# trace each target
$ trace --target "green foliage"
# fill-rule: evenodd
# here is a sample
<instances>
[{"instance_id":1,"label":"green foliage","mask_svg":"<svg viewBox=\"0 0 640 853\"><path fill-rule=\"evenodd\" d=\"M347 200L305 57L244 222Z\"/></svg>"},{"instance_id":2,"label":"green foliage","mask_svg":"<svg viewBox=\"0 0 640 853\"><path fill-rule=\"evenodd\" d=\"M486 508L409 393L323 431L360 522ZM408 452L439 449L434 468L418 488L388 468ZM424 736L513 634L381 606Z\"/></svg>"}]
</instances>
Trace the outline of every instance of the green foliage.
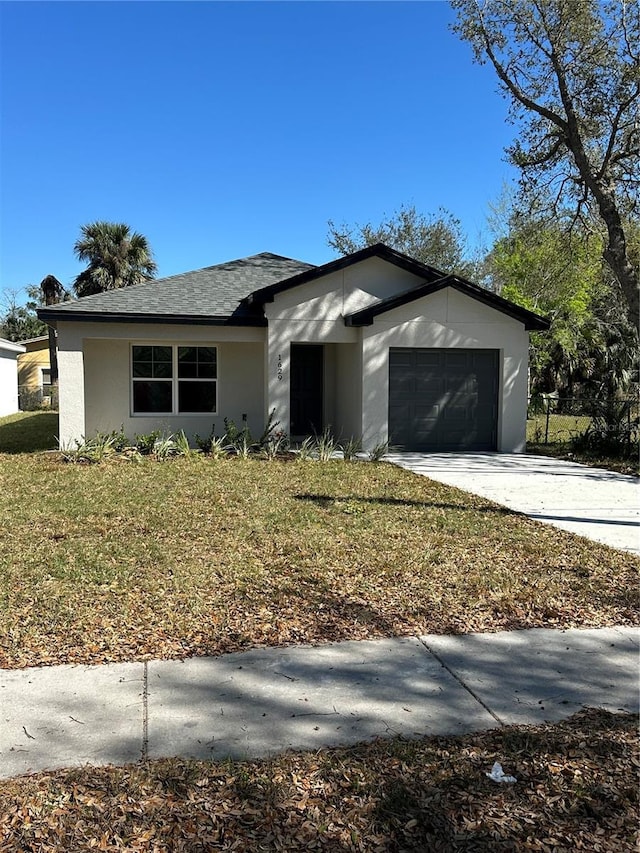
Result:
<instances>
[{"instance_id":1,"label":"green foliage","mask_svg":"<svg viewBox=\"0 0 640 853\"><path fill-rule=\"evenodd\" d=\"M369 461L376 463L380 462L390 451L391 449L388 441L384 441L378 443L371 448L367 454Z\"/></svg>"},{"instance_id":2,"label":"green foliage","mask_svg":"<svg viewBox=\"0 0 640 853\"><path fill-rule=\"evenodd\" d=\"M307 436L301 443L298 448L297 455L297 459L302 462L310 460L314 458L315 440L313 436Z\"/></svg>"},{"instance_id":3,"label":"green foliage","mask_svg":"<svg viewBox=\"0 0 640 853\"><path fill-rule=\"evenodd\" d=\"M634 218L637 223L638 139L637 105L640 92L638 69L638 45L640 41L640 19L637 2L601 2L594 0L497 0L480 4L476 0L451 0L458 17L453 30L471 44L478 63L490 62L496 71L500 86L510 103L510 117L518 128L518 139L508 151L511 160L521 171L521 197L529 210L544 209L551 219L569 209L572 223L601 221L606 231L606 243L602 256L620 285L630 322L639 328L638 271L629 251L629 222Z\"/></svg>"},{"instance_id":4,"label":"green foliage","mask_svg":"<svg viewBox=\"0 0 640 853\"><path fill-rule=\"evenodd\" d=\"M153 453L156 443L162 436L162 430L154 430L146 434L136 434L135 439L135 445L138 451L143 455L149 455Z\"/></svg>"},{"instance_id":5,"label":"green foliage","mask_svg":"<svg viewBox=\"0 0 640 853\"><path fill-rule=\"evenodd\" d=\"M572 449L579 452L623 458L632 458L637 460L640 453L640 420L637 401L622 400L610 398L603 402L595 401L591 415L591 422L587 430L581 434L573 437L571 441Z\"/></svg>"},{"instance_id":6,"label":"green foliage","mask_svg":"<svg viewBox=\"0 0 640 853\"><path fill-rule=\"evenodd\" d=\"M234 419L224 418L225 432L229 451L243 458L247 458L254 451L259 450L259 446L254 440L247 424L241 429L236 425Z\"/></svg>"},{"instance_id":7,"label":"green foliage","mask_svg":"<svg viewBox=\"0 0 640 853\"><path fill-rule=\"evenodd\" d=\"M550 331L531 333L531 395L557 391L561 397L580 396L598 398L629 393L637 366L638 354L637 335L617 294L617 286L601 257L601 242L598 234L575 227L569 234L560 222L551 223L516 212L510 216L508 234L498 239L485 261L485 269L492 288L514 302L548 317L551 322Z\"/></svg>"},{"instance_id":8,"label":"green foliage","mask_svg":"<svg viewBox=\"0 0 640 853\"><path fill-rule=\"evenodd\" d=\"M343 454L344 461L351 462L349 461L356 461L358 453L360 453L362 449L362 442L360 438L352 436L341 445Z\"/></svg>"},{"instance_id":9,"label":"green foliage","mask_svg":"<svg viewBox=\"0 0 640 853\"><path fill-rule=\"evenodd\" d=\"M16 293L10 292L5 295L4 304L4 314L0 315L0 337L13 342L21 341L41 336L47 333L48 326L37 318L36 314L37 302L31 298L24 304L18 304Z\"/></svg>"},{"instance_id":10,"label":"green foliage","mask_svg":"<svg viewBox=\"0 0 640 853\"><path fill-rule=\"evenodd\" d=\"M88 267L76 277L74 284L75 293L80 297L105 291L133 285L153 279L157 271L157 266L153 258L151 249L146 237L136 232L132 232L127 224L97 221L81 227L81 237L75 242L74 251L79 260L88 262Z\"/></svg>"},{"instance_id":11,"label":"green foliage","mask_svg":"<svg viewBox=\"0 0 640 853\"><path fill-rule=\"evenodd\" d=\"M118 441L116 434L112 433L99 433L88 439L77 440L60 446L60 452L62 459L66 462L74 464L99 464L118 452L116 448Z\"/></svg>"},{"instance_id":12,"label":"green foliage","mask_svg":"<svg viewBox=\"0 0 640 853\"><path fill-rule=\"evenodd\" d=\"M262 445L261 450L262 457L271 461L288 453L290 446L289 437L282 431L270 433L270 435Z\"/></svg>"},{"instance_id":13,"label":"green foliage","mask_svg":"<svg viewBox=\"0 0 640 853\"><path fill-rule=\"evenodd\" d=\"M332 434L329 425L320 434L315 436L315 451L318 461L326 462L331 460L339 449L339 446L335 438Z\"/></svg>"},{"instance_id":14,"label":"green foliage","mask_svg":"<svg viewBox=\"0 0 640 853\"><path fill-rule=\"evenodd\" d=\"M387 219L376 225L372 223L336 226L331 219L328 223L329 227L328 244L342 255L346 255L368 246L383 243L423 263L445 271L468 276L472 274L473 266L466 258L466 247L459 220L441 207L437 215L424 216L413 206L402 206Z\"/></svg>"},{"instance_id":15,"label":"green foliage","mask_svg":"<svg viewBox=\"0 0 640 853\"><path fill-rule=\"evenodd\" d=\"M271 411L264 429L258 441L258 443L261 447L268 443L273 437L280 422L275 420L275 408L271 410Z\"/></svg>"}]
</instances>

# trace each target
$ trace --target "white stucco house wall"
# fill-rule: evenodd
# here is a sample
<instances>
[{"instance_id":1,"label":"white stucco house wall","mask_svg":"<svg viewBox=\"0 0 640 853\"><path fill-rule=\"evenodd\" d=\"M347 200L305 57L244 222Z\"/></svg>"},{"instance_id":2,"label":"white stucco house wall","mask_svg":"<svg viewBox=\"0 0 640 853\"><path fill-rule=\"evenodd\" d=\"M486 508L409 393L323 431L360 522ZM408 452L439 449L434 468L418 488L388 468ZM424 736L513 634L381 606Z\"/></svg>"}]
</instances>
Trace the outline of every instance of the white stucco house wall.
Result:
<instances>
[{"instance_id":1,"label":"white stucco house wall","mask_svg":"<svg viewBox=\"0 0 640 853\"><path fill-rule=\"evenodd\" d=\"M17 359L18 355L26 351L24 346L0 338L0 417L16 413L18 409L18 376Z\"/></svg>"},{"instance_id":2,"label":"white stucco house wall","mask_svg":"<svg viewBox=\"0 0 640 853\"><path fill-rule=\"evenodd\" d=\"M525 448L529 330L548 328L548 321L457 276L441 272L380 244L320 266L266 253L38 310L39 316L58 330L60 439L63 444L102 431L122 428L130 436L158 429L208 435L212 428L221 435L226 417L260 435L271 410L283 431L296 439L328 427L337 438L359 437L366 449L388 440L394 446L418 450L493 450L518 453Z\"/></svg>"}]
</instances>

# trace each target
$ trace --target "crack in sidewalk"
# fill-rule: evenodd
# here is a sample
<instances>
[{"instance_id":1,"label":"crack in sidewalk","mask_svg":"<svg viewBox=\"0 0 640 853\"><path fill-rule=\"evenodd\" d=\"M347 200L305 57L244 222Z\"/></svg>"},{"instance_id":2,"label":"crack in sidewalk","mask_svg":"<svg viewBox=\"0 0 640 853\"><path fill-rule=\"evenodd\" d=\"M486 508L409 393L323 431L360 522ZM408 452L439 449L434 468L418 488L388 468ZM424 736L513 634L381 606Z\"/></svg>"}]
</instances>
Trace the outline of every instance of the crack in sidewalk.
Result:
<instances>
[{"instance_id":1,"label":"crack in sidewalk","mask_svg":"<svg viewBox=\"0 0 640 853\"><path fill-rule=\"evenodd\" d=\"M440 664L496 721L503 728L506 724L463 680L427 643L422 637L416 637L425 648Z\"/></svg>"}]
</instances>

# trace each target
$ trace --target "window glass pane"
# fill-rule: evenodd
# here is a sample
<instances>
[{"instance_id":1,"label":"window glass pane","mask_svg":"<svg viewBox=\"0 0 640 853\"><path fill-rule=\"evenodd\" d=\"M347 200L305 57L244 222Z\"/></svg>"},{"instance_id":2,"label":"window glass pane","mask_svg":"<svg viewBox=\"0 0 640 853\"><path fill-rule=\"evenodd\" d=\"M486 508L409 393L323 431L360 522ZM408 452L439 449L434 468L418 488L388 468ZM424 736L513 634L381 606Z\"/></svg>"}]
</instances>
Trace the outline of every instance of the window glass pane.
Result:
<instances>
[{"instance_id":1,"label":"window glass pane","mask_svg":"<svg viewBox=\"0 0 640 853\"><path fill-rule=\"evenodd\" d=\"M152 361L152 347L148 346L133 346L132 348L133 360L135 364L138 361Z\"/></svg>"},{"instance_id":2,"label":"window glass pane","mask_svg":"<svg viewBox=\"0 0 640 853\"><path fill-rule=\"evenodd\" d=\"M133 411L136 413L170 413L172 410L172 391L173 383L169 381L133 381Z\"/></svg>"},{"instance_id":3,"label":"window glass pane","mask_svg":"<svg viewBox=\"0 0 640 853\"><path fill-rule=\"evenodd\" d=\"M198 363L198 378L207 379L216 379L216 367L215 363Z\"/></svg>"},{"instance_id":4,"label":"window glass pane","mask_svg":"<svg viewBox=\"0 0 640 853\"><path fill-rule=\"evenodd\" d=\"M178 347L178 357L179 361L190 361L195 362L197 359L196 351L197 353L196 347Z\"/></svg>"},{"instance_id":5,"label":"window glass pane","mask_svg":"<svg viewBox=\"0 0 640 853\"><path fill-rule=\"evenodd\" d=\"M171 347L145 346L132 346L132 373L134 377L171 378L173 374L172 369L172 351Z\"/></svg>"},{"instance_id":6,"label":"window glass pane","mask_svg":"<svg viewBox=\"0 0 640 853\"><path fill-rule=\"evenodd\" d=\"M158 362L154 361L153 366L153 377L160 379L168 378L168 379L172 378L172 366L171 362Z\"/></svg>"},{"instance_id":7,"label":"window glass pane","mask_svg":"<svg viewBox=\"0 0 640 853\"><path fill-rule=\"evenodd\" d=\"M216 379L216 347L178 347L178 374L180 378L195 378Z\"/></svg>"},{"instance_id":8,"label":"window glass pane","mask_svg":"<svg viewBox=\"0 0 640 853\"><path fill-rule=\"evenodd\" d=\"M153 375L152 362L134 361L133 364L133 377L152 377Z\"/></svg>"},{"instance_id":9,"label":"window glass pane","mask_svg":"<svg viewBox=\"0 0 640 853\"><path fill-rule=\"evenodd\" d=\"M192 362L180 361L178 367L178 374L179 378L198 378L197 363Z\"/></svg>"},{"instance_id":10,"label":"window glass pane","mask_svg":"<svg viewBox=\"0 0 640 853\"><path fill-rule=\"evenodd\" d=\"M216 382L189 381L179 381L179 412L214 412L216 407Z\"/></svg>"},{"instance_id":11,"label":"window glass pane","mask_svg":"<svg viewBox=\"0 0 640 853\"><path fill-rule=\"evenodd\" d=\"M153 346L153 362L167 362L171 363L172 359L172 348L169 346Z\"/></svg>"}]
</instances>

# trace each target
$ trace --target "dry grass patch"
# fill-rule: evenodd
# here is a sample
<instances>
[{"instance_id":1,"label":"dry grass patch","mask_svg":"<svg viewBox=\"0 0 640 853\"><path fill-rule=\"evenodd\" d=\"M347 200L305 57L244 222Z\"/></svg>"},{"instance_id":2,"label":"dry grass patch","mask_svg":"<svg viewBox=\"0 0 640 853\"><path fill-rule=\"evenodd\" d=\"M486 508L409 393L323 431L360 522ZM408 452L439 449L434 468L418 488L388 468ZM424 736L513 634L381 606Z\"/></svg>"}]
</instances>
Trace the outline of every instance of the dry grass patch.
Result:
<instances>
[{"instance_id":1,"label":"dry grass patch","mask_svg":"<svg viewBox=\"0 0 640 853\"><path fill-rule=\"evenodd\" d=\"M0 783L0 849L3 853L88 850L190 853L213 850L246 851L367 851L371 853L396 853L413 851L505 853L514 851L630 853L638 848L638 770L637 717L587 710L560 724L509 728L467 736L381 741L357 747L288 754L262 762L218 763L170 759L122 768L86 768L42 774ZM498 785L485 776L496 759L518 780L514 785Z\"/></svg>"},{"instance_id":2,"label":"dry grass patch","mask_svg":"<svg viewBox=\"0 0 640 853\"><path fill-rule=\"evenodd\" d=\"M572 627L638 623L637 561L633 557L534 522L486 501L388 465L192 459L167 462L115 462L101 466L69 466L44 456L0 456L0 489L5 500L0 548L0 665L7 668L66 662L88 663L222 653L258 646L425 633L450 633L532 627Z\"/></svg>"}]
</instances>

